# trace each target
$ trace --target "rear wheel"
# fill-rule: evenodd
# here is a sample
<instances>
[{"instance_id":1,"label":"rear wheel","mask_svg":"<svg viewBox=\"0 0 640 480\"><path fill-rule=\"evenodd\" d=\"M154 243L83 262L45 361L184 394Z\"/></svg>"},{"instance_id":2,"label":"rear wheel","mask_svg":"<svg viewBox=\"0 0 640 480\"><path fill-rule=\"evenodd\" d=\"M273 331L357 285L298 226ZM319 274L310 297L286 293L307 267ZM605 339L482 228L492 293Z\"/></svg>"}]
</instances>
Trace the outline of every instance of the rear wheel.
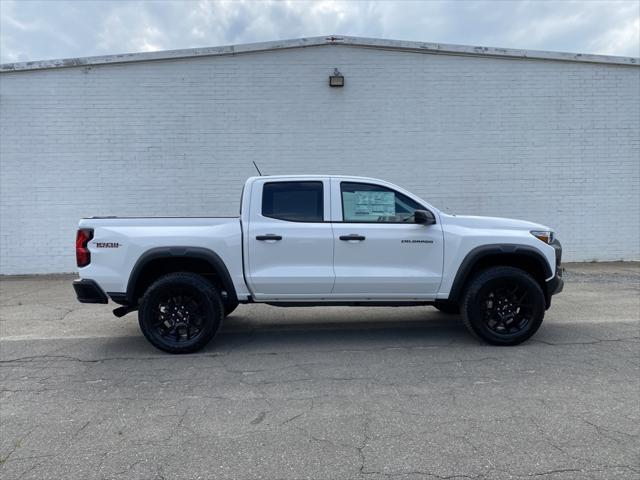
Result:
<instances>
[{"instance_id":1,"label":"rear wheel","mask_svg":"<svg viewBox=\"0 0 640 480\"><path fill-rule=\"evenodd\" d=\"M465 294L461 308L465 324L471 332L486 342L496 345L516 345L529 339L539 328L543 320L545 311L545 300L544 295L537 281L530 275L522 270L511 267L492 267L478 274L471 282Z\"/></svg>"},{"instance_id":2,"label":"rear wheel","mask_svg":"<svg viewBox=\"0 0 640 480\"><path fill-rule=\"evenodd\" d=\"M220 294L214 286L200 275L188 272L177 272L163 276L149 287L144 296L138 312L140 328L149 342L159 349L171 353L187 353L194 352L202 348L213 338L224 316L224 309Z\"/></svg>"}]
</instances>

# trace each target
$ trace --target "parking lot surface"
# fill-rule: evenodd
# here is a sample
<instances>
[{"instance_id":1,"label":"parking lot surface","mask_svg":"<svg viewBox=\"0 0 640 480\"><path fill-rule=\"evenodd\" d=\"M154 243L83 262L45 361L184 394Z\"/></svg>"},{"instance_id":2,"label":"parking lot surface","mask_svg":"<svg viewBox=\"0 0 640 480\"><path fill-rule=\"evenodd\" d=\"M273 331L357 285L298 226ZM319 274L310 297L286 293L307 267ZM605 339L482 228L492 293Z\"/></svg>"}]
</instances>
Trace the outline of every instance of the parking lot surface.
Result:
<instances>
[{"instance_id":1,"label":"parking lot surface","mask_svg":"<svg viewBox=\"0 0 640 480\"><path fill-rule=\"evenodd\" d=\"M393 308L278 308L260 305L240 306L226 321L219 335L202 353L174 357L153 349L139 333L135 313L118 320L110 313L114 305L83 305L76 303L69 276L7 277L0 279L0 478L9 479L450 479L462 478L609 479L640 479L640 269L637 263L569 264L565 291L556 297L538 334L520 347L494 347L481 344L467 333L459 317L442 314L429 307Z\"/></svg>"}]
</instances>

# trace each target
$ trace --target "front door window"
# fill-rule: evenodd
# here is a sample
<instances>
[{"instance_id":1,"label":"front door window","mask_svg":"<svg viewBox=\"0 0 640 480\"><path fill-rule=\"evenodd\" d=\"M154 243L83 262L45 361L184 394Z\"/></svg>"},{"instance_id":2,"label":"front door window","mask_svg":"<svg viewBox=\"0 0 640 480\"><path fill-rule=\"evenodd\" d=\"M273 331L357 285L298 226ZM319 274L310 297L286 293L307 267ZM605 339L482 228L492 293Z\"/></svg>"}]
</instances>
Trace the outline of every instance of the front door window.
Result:
<instances>
[{"instance_id":1,"label":"front door window","mask_svg":"<svg viewBox=\"0 0 640 480\"><path fill-rule=\"evenodd\" d=\"M341 190L343 214L343 222L383 223L410 223L413 219L415 210L425 209L415 201L400 193L386 187L377 185L351 182L341 182Z\"/></svg>"}]
</instances>

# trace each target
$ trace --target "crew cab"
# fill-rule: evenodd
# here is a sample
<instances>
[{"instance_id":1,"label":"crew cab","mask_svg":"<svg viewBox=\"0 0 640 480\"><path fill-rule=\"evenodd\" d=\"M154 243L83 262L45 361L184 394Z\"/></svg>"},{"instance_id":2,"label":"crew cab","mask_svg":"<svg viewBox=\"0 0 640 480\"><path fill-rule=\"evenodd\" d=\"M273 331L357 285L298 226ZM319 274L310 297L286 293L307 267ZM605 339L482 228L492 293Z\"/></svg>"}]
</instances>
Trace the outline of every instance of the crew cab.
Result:
<instances>
[{"instance_id":1,"label":"crew cab","mask_svg":"<svg viewBox=\"0 0 640 480\"><path fill-rule=\"evenodd\" d=\"M240 304L255 302L281 306L351 305L356 306L402 306L431 305L445 313L459 314L470 331L479 338L494 345L516 345L528 339L539 329L554 294L562 290L561 246L551 228L526 221L488 217L450 215L442 212L409 191L385 181L363 177L298 175L249 177L244 186L239 217L167 218L90 217L80 220L76 241L76 255L80 278L72 283L80 303L108 303L109 299L121 306L113 311L117 317L137 310L141 331L156 348L173 353L196 352L212 339L224 319Z\"/></svg>"}]
</instances>

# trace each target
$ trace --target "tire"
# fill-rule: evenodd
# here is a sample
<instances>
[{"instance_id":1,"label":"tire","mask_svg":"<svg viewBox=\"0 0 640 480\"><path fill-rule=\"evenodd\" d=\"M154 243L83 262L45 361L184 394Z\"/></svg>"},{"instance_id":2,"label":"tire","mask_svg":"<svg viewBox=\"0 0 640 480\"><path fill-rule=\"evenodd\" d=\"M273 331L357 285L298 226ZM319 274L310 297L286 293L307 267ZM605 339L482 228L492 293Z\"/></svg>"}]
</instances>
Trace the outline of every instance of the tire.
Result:
<instances>
[{"instance_id":1,"label":"tire","mask_svg":"<svg viewBox=\"0 0 640 480\"><path fill-rule=\"evenodd\" d=\"M435 308L441 312L447 314L456 315L460 313L460 306L453 302L436 302L434 305Z\"/></svg>"},{"instance_id":2,"label":"tire","mask_svg":"<svg viewBox=\"0 0 640 480\"><path fill-rule=\"evenodd\" d=\"M490 268L479 273L470 283L465 293L461 306L464 323L471 333L490 344L506 346L521 344L536 333L542 323L545 312L545 297L539 284L531 275L517 268L502 266Z\"/></svg>"},{"instance_id":3,"label":"tire","mask_svg":"<svg viewBox=\"0 0 640 480\"><path fill-rule=\"evenodd\" d=\"M144 335L150 343L160 350L175 354L190 353L201 349L214 337L224 316L224 309L220 294L214 286L200 275L188 272L177 272L163 276L150 286L145 293L138 312L139 325Z\"/></svg>"}]
</instances>

